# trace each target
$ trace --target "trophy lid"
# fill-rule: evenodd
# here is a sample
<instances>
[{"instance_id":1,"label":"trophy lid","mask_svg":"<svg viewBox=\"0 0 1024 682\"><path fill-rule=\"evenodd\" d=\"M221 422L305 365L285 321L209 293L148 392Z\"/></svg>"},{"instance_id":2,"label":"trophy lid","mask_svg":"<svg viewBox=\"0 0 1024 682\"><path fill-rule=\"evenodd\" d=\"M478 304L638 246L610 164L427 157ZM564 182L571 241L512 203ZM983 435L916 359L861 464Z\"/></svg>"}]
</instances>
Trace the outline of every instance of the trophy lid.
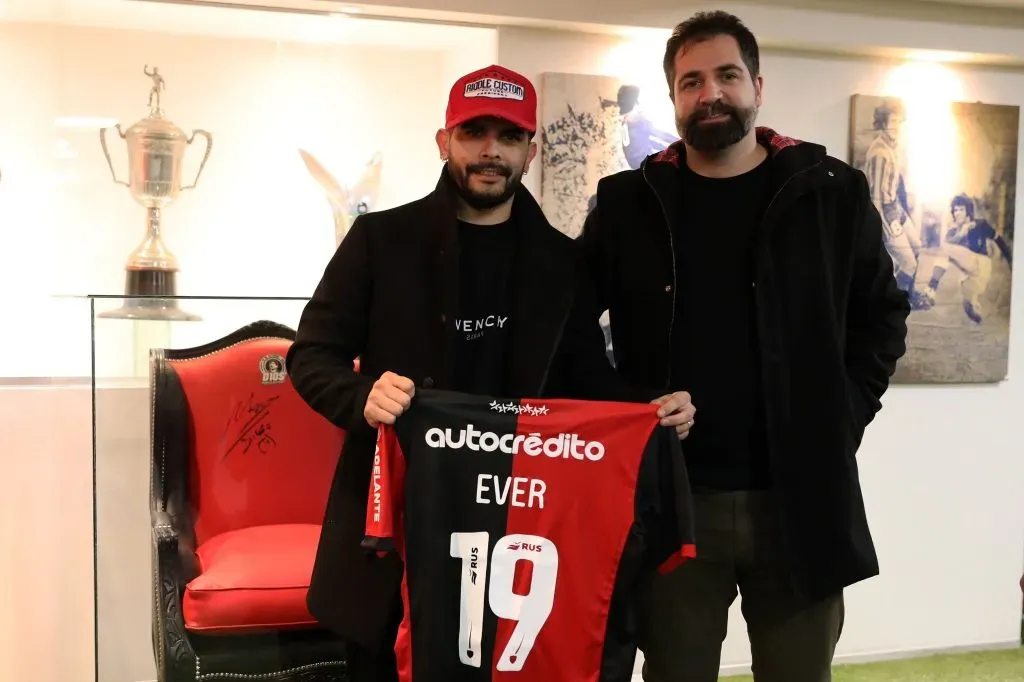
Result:
<instances>
[{"instance_id":1,"label":"trophy lid","mask_svg":"<svg viewBox=\"0 0 1024 682\"><path fill-rule=\"evenodd\" d=\"M163 116L161 112L151 112L150 116L139 120L128 128L125 134L126 137L139 137L186 142L188 136L181 128Z\"/></svg>"}]
</instances>

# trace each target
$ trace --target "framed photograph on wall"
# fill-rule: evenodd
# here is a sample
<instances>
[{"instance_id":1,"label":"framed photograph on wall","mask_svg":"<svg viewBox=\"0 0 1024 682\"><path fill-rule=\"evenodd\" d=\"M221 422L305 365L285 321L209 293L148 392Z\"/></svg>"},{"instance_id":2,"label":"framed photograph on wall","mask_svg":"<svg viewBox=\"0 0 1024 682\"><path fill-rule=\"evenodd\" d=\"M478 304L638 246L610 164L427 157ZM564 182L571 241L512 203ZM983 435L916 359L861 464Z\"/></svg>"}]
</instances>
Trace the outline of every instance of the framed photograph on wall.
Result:
<instances>
[{"instance_id":1,"label":"framed photograph on wall","mask_svg":"<svg viewBox=\"0 0 1024 682\"><path fill-rule=\"evenodd\" d=\"M908 321L908 349L893 378L894 383L978 383L1002 381L1007 375L1018 150L1019 106L956 102L946 103L905 101L899 98L856 94L851 97L850 163L866 174L873 202L882 219L884 239L899 287L908 293L913 310Z\"/></svg>"},{"instance_id":2,"label":"framed photograph on wall","mask_svg":"<svg viewBox=\"0 0 1024 682\"><path fill-rule=\"evenodd\" d=\"M583 74L545 73L542 78L541 127L541 205L546 215L556 228L573 237L577 236L593 203L598 180L621 170L638 168L645 157L662 150L678 139L674 126L674 111L665 91L647 92L652 87L614 77Z\"/></svg>"}]
</instances>

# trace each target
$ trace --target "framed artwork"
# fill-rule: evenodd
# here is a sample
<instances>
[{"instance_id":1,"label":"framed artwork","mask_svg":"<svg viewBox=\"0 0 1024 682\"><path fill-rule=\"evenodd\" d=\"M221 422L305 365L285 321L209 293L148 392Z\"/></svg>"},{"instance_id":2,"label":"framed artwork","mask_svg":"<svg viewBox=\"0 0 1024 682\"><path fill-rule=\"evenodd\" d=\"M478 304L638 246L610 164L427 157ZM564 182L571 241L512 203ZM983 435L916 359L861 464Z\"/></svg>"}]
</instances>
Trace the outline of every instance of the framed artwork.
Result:
<instances>
[{"instance_id":1,"label":"framed artwork","mask_svg":"<svg viewBox=\"0 0 1024 682\"><path fill-rule=\"evenodd\" d=\"M885 246L892 259L897 282L910 298L912 309L908 322L908 349L893 378L893 383L981 383L1002 381L1007 374L1018 149L1019 107L978 103L923 104L889 97L855 94L851 99L849 162L866 174L873 202L882 219Z\"/></svg>"},{"instance_id":2,"label":"framed artwork","mask_svg":"<svg viewBox=\"0 0 1024 682\"><path fill-rule=\"evenodd\" d=\"M647 94L638 84L614 77L580 74L546 73L542 75L541 130L541 205L546 215L555 227L572 237L577 236L593 203L598 179L622 170L639 167L645 156L662 150L678 139L674 124L674 110L665 90ZM644 86L648 91L654 86Z\"/></svg>"}]
</instances>

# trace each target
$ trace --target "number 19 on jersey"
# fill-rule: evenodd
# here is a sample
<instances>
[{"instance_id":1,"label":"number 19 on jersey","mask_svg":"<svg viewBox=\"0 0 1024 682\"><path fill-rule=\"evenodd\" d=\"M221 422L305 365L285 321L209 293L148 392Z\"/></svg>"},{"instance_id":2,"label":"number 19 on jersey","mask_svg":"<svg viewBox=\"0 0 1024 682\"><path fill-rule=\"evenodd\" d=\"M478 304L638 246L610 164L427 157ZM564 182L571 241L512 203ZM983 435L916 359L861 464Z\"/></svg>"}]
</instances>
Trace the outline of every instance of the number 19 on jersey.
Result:
<instances>
[{"instance_id":1,"label":"number 19 on jersey","mask_svg":"<svg viewBox=\"0 0 1024 682\"><path fill-rule=\"evenodd\" d=\"M510 534L499 539L489 556L489 532L467 532L451 534L450 555L462 563L459 638L459 655L461 663L474 667L480 667L486 601L495 617L516 622L516 626L496 665L498 672L521 670L553 608L559 561L557 548L551 540L534 535ZM519 561L531 562L533 571L529 592L524 595L515 593L515 568Z\"/></svg>"}]
</instances>

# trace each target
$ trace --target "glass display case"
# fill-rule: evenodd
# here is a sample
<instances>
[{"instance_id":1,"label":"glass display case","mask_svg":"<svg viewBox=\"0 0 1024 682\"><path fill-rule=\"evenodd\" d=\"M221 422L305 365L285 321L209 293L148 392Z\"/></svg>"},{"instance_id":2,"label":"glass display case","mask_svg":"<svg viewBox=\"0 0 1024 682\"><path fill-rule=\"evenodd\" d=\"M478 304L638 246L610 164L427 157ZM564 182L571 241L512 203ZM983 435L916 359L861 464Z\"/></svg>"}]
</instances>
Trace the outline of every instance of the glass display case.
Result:
<instances>
[{"instance_id":1,"label":"glass display case","mask_svg":"<svg viewBox=\"0 0 1024 682\"><path fill-rule=\"evenodd\" d=\"M354 215L399 206L433 190L439 171L435 134L444 117L448 89L457 77L495 58L495 29L370 19L323 9L302 11L212 3L5 0L0 8L0 81L8 93L20 93L16 106L0 107L0 219L10 257L0 271L0 298L7 318L39 325L37 335L10 335L0 354L0 378L86 377L85 357L66 358L62 340L87 348L86 328L64 323L76 315L59 296L98 292L127 295L309 295ZM396 84L414 84L415 97Z\"/></svg>"},{"instance_id":2,"label":"glass display case","mask_svg":"<svg viewBox=\"0 0 1024 682\"><path fill-rule=\"evenodd\" d=\"M269 629L239 638L221 629L208 637L210 603L182 595L184 586L209 568L210 554L202 555L204 529L226 518L237 527L246 506L271 507L289 483L280 477L267 488L265 470L222 462L226 456L266 457L283 455L288 424L263 422L242 447L226 448L212 464L202 461L205 423L226 423L243 410L226 402L244 393L250 407L243 416L251 426L254 400L268 390L276 393L261 404L293 402L296 410L305 409L286 381L284 355L307 299L294 297L180 297L159 299L143 297L89 296L92 381L95 621L96 679L106 682L170 681L217 673L271 680L335 680L341 674L337 657L323 640ZM301 413L299 419L313 419L312 429L324 429L326 449L340 449L324 420ZM220 620L239 615L239 605L217 605ZM245 352L243 377L224 363ZM325 464L315 485L326 493L330 468ZM203 367L196 359L215 357L218 364ZM189 375L183 367L170 367L174 360L188 364ZM266 501L254 506L251 497L262 495ZM339 453L324 452L324 463ZM272 676L274 669L285 669L286 675ZM287 650L299 640L299 653ZM277 453L269 453L269 444L279 445ZM188 318L168 311L188 311ZM266 427L262 440L254 435Z\"/></svg>"}]
</instances>

